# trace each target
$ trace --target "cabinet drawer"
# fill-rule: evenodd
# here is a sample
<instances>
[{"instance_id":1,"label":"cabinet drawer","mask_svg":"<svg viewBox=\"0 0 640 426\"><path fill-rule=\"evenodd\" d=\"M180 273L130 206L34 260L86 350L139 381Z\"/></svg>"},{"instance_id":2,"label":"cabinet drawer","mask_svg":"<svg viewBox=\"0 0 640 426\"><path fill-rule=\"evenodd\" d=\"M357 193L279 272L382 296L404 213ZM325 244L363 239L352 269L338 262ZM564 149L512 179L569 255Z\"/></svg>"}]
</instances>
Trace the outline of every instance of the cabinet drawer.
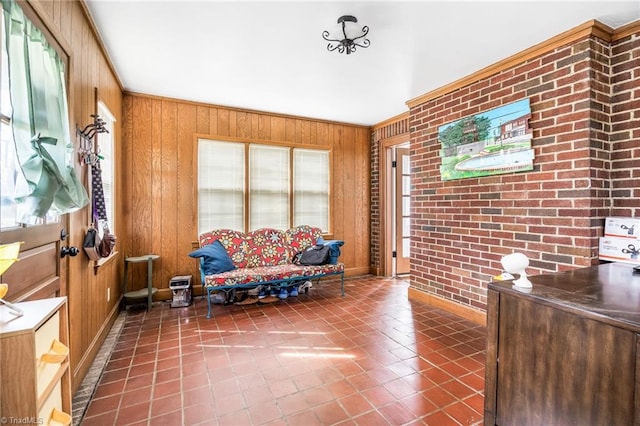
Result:
<instances>
[{"instance_id":1,"label":"cabinet drawer","mask_svg":"<svg viewBox=\"0 0 640 426\"><path fill-rule=\"evenodd\" d=\"M55 386L53 390L40 409L38 417L39 421L43 424L49 424L51 417L51 415L54 409L62 410L62 398L61 385L59 381Z\"/></svg>"},{"instance_id":2,"label":"cabinet drawer","mask_svg":"<svg viewBox=\"0 0 640 426\"><path fill-rule=\"evenodd\" d=\"M0 413L7 418L24 419L19 423L59 425L72 423L68 413L72 412L69 363L69 348L63 344L68 338L66 297L57 297L16 303L24 312L23 316L17 317L8 312L5 306L0 304L0 400Z\"/></svg>"},{"instance_id":3,"label":"cabinet drawer","mask_svg":"<svg viewBox=\"0 0 640 426\"><path fill-rule=\"evenodd\" d=\"M61 363L51 362L46 362L42 360L43 355L47 354L51 351L53 343L59 340L60 321L59 314L57 312L39 328L35 331L35 357L37 384L37 391L38 399L42 398L44 392L54 379L61 367Z\"/></svg>"},{"instance_id":4,"label":"cabinet drawer","mask_svg":"<svg viewBox=\"0 0 640 426\"><path fill-rule=\"evenodd\" d=\"M61 384L58 380L49 396L43 404L38 414L38 421L41 424L54 426L63 425L69 425L71 420L70 416L62 411L62 389Z\"/></svg>"}]
</instances>

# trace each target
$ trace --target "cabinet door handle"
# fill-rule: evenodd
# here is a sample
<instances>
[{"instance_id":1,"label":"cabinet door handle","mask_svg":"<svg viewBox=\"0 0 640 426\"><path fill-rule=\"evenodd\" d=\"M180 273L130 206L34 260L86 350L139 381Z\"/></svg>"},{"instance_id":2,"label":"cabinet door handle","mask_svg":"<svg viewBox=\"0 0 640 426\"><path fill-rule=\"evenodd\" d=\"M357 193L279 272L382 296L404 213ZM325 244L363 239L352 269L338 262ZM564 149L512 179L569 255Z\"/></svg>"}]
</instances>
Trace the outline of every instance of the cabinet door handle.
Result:
<instances>
[{"instance_id":1,"label":"cabinet door handle","mask_svg":"<svg viewBox=\"0 0 640 426\"><path fill-rule=\"evenodd\" d=\"M53 408L51 415L50 423L51 422L55 422L61 424L65 426L69 426L71 424L72 418L69 414L59 410L57 408Z\"/></svg>"},{"instance_id":2,"label":"cabinet door handle","mask_svg":"<svg viewBox=\"0 0 640 426\"><path fill-rule=\"evenodd\" d=\"M52 343L51 349L46 353L41 356L41 361L47 363L52 363L59 364L63 362L67 359L69 352L69 348L57 339L54 339Z\"/></svg>"}]
</instances>

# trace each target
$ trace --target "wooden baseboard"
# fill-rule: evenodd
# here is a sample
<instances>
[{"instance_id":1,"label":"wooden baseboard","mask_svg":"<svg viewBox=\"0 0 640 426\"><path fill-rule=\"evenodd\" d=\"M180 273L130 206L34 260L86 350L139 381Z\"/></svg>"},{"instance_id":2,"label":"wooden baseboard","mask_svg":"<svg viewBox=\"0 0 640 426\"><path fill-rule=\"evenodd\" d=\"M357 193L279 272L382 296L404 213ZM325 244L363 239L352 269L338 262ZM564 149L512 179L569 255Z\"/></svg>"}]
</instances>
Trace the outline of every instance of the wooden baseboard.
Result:
<instances>
[{"instance_id":1,"label":"wooden baseboard","mask_svg":"<svg viewBox=\"0 0 640 426\"><path fill-rule=\"evenodd\" d=\"M345 277L356 277L368 275L370 272L370 268L368 267L356 267L352 268L345 268Z\"/></svg>"},{"instance_id":2,"label":"wooden baseboard","mask_svg":"<svg viewBox=\"0 0 640 426\"><path fill-rule=\"evenodd\" d=\"M374 276L380 276L384 274L382 274L382 270L380 267L376 267L372 266L369 269L369 274L373 275Z\"/></svg>"},{"instance_id":3,"label":"wooden baseboard","mask_svg":"<svg viewBox=\"0 0 640 426\"><path fill-rule=\"evenodd\" d=\"M408 298L411 300L416 300L446 311L457 315L482 326L486 326L486 312L481 311L476 309L461 305L457 303L410 287L408 290Z\"/></svg>"}]
</instances>

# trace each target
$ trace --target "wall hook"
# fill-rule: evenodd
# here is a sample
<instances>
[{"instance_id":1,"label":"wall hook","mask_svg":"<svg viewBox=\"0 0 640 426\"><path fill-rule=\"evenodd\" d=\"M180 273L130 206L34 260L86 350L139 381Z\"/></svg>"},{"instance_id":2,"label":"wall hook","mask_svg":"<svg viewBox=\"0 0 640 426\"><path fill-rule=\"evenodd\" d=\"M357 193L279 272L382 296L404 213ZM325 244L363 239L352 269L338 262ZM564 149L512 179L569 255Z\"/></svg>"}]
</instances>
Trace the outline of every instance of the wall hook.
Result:
<instances>
[{"instance_id":1,"label":"wall hook","mask_svg":"<svg viewBox=\"0 0 640 426\"><path fill-rule=\"evenodd\" d=\"M100 133L108 133L108 130L105 126L107 123L96 114L92 114L93 122L87 125L81 130L76 123L76 136L79 137L80 142L79 153L81 165L95 165L102 158L99 154L99 150L98 143L94 139L95 136Z\"/></svg>"}]
</instances>

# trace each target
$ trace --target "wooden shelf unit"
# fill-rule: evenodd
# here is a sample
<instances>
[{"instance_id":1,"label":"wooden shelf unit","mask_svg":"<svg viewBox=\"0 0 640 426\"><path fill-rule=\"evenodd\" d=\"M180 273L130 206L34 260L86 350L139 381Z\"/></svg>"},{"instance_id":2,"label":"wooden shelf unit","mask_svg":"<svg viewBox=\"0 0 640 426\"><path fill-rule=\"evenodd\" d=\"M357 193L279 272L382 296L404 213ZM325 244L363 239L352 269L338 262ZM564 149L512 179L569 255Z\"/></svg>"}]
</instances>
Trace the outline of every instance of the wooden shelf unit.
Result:
<instances>
[{"instance_id":1,"label":"wooden shelf unit","mask_svg":"<svg viewBox=\"0 0 640 426\"><path fill-rule=\"evenodd\" d=\"M52 425L71 424L72 402L69 360L66 296L14 304L24 311L24 316L16 317L7 307L0 305L0 414L9 423L24 423Z\"/></svg>"}]
</instances>

